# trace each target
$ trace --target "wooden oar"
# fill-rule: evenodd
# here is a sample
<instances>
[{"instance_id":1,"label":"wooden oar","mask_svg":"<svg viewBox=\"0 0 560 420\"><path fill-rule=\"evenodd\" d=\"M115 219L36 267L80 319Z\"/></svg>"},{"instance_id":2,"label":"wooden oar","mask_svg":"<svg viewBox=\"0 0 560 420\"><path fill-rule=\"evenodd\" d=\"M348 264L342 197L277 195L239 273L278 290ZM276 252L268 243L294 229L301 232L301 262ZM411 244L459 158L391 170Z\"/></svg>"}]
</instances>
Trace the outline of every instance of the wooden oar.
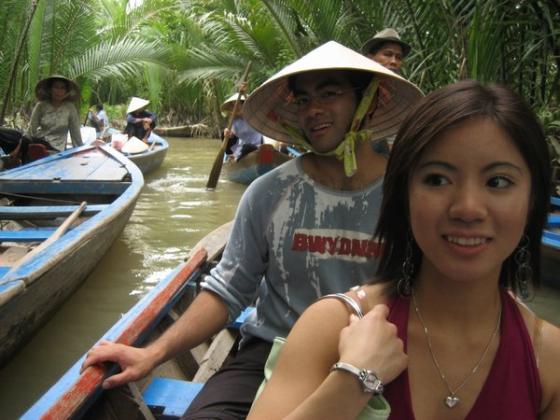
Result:
<instances>
[{"instance_id":1,"label":"wooden oar","mask_svg":"<svg viewBox=\"0 0 560 420\"><path fill-rule=\"evenodd\" d=\"M240 100L243 93L240 89L234 105L232 113L230 115L228 124L227 129L227 135L225 135L220 148L213 164L206 187L208 189L215 189L219 178L222 167L224 155L227 147L229 138L231 134L231 129L233 121L238 109ZM241 85L245 84L247 80L248 74L251 66L251 62L249 62L242 77L241 81Z\"/></svg>"},{"instance_id":2,"label":"wooden oar","mask_svg":"<svg viewBox=\"0 0 560 420\"><path fill-rule=\"evenodd\" d=\"M12 277L13 273L32 258L66 233L68 229L80 215L87 206L87 202L83 201L80 205L48 238L18 261L3 277L0 281L0 285L7 283L14 280Z\"/></svg>"}]
</instances>

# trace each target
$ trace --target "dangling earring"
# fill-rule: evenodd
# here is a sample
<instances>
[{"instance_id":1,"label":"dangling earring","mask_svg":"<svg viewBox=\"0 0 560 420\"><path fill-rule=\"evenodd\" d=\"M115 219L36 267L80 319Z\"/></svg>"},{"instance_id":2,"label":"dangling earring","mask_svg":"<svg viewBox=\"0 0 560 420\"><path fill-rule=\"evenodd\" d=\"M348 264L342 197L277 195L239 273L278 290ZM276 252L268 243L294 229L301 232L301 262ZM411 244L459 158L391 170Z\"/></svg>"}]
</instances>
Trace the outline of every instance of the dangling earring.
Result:
<instances>
[{"instance_id":1,"label":"dangling earring","mask_svg":"<svg viewBox=\"0 0 560 420\"><path fill-rule=\"evenodd\" d=\"M412 238L412 234L409 232L407 236L407 241L405 253L405 257L402 266L402 275L401 279L397 282L397 290L400 296L407 297L412 296L412 277L414 273L414 264L412 260L413 256L412 245L413 240Z\"/></svg>"},{"instance_id":2,"label":"dangling earring","mask_svg":"<svg viewBox=\"0 0 560 420\"><path fill-rule=\"evenodd\" d=\"M528 248L529 242L529 237L525 234L522 238L514 254L514 260L516 264L515 278L519 293L522 299L526 299L530 296L529 287L529 280L531 279L533 272L530 263L531 254Z\"/></svg>"}]
</instances>

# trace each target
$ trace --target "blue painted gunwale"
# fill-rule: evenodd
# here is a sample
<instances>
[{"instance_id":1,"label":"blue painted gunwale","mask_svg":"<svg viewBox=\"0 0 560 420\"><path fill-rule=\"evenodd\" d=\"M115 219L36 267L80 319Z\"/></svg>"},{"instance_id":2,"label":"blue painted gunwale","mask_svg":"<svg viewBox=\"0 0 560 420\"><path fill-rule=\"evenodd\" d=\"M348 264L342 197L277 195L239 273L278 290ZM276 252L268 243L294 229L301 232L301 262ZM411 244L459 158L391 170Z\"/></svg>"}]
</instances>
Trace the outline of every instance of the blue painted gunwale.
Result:
<instances>
[{"instance_id":1,"label":"blue painted gunwale","mask_svg":"<svg viewBox=\"0 0 560 420\"><path fill-rule=\"evenodd\" d=\"M48 412L54 410L57 403L63 400L63 397L69 393L86 373L80 374L80 369L86 357L85 353L52 387L35 402L21 418L32 420L44 418ZM181 270L185 269L187 263L182 263L173 270L111 327L97 342L104 340L111 341L116 341L131 324L151 305L155 298L167 288ZM190 274L169 301L157 312L147 328L141 332L137 339L133 340L133 345L141 345L161 320L187 291L194 292L195 283L202 273L200 265L195 271ZM109 376L117 371L118 366L114 365L105 371L90 394L85 396L82 402L72 413L72 417L78 418L82 416L103 391L100 386L103 378Z\"/></svg>"},{"instance_id":2,"label":"blue painted gunwale","mask_svg":"<svg viewBox=\"0 0 560 420\"><path fill-rule=\"evenodd\" d=\"M69 230L60 238L39 252L29 261L6 274L5 269L0 281L0 366L55 312L57 306L75 290L106 251L127 222L132 212L144 182L142 174L136 166L120 153L108 146L94 146L88 145L67 150L24 166L0 173L0 192L17 192L27 194L33 191L44 193L92 193L114 197L110 203L102 208L96 205L86 211L91 217ZM68 168L77 167L76 161L82 172L88 172L87 179L78 179L75 173L67 172ZM58 167L59 171L53 175L52 167ZM97 160L100 166L88 164ZM41 188L27 188L33 185ZM85 185L90 187L81 189Z\"/></svg>"},{"instance_id":3,"label":"blue painted gunwale","mask_svg":"<svg viewBox=\"0 0 560 420\"><path fill-rule=\"evenodd\" d=\"M169 148L169 144L166 140L155 133L153 131L148 139L149 144L156 142L152 150L148 150L144 152L136 154L125 154L142 172L145 175L159 168L164 160Z\"/></svg>"},{"instance_id":4,"label":"blue painted gunwale","mask_svg":"<svg viewBox=\"0 0 560 420\"><path fill-rule=\"evenodd\" d=\"M197 293L197 282L213 265L220 258L231 229L232 221L219 227L207 235L193 247L188 261L181 263L162 280L123 316L97 341L106 340L131 345L139 346L144 344L154 332L161 333L161 324L169 325L169 313L174 309L176 316L186 309ZM104 378L116 372L117 366L93 366L80 373L80 368L87 354L84 354L47 392L38 399L21 418L34 419L80 418L85 415L89 418L96 418L94 413L98 413L99 406L103 406L107 401L103 399L107 394L114 395L101 389L101 384ZM129 399L117 390L118 397ZM121 418L131 418L125 415ZM245 316L250 312L244 311Z\"/></svg>"},{"instance_id":5,"label":"blue painted gunwale","mask_svg":"<svg viewBox=\"0 0 560 420\"><path fill-rule=\"evenodd\" d=\"M547 227L545 229L543 233L542 243L546 246L555 250L558 254L556 259L560 260L560 230L558 230L560 227L560 213L551 213L548 217ZM560 197L556 197L552 196L551 199L552 211L560 212ZM551 229L557 229L554 231Z\"/></svg>"},{"instance_id":6,"label":"blue painted gunwale","mask_svg":"<svg viewBox=\"0 0 560 420\"><path fill-rule=\"evenodd\" d=\"M542 281L545 285L560 289L560 213L560 197L551 196L551 201L552 211L548 217L547 225L544 230L541 242L542 246Z\"/></svg>"}]
</instances>

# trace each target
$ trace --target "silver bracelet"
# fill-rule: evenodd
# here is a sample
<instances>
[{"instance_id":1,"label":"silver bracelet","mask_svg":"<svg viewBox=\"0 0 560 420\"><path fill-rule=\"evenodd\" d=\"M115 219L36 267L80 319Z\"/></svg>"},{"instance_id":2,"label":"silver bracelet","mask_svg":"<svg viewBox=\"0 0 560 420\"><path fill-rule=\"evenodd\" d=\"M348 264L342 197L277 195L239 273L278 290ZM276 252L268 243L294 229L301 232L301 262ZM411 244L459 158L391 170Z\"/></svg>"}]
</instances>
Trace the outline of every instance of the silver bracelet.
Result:
<instances>
[{"instance_id":1,"label":"silver bracelet","mask_svg":"<svg viewBox=\"0 0 560 420\"><path fill-rule=\"evenodd\" d=\"M337 370L341 370L349 373L355 376L358 380L361 386L363 391L367 393L372 393L378 395L383 393L384 387L383 383L373 371L365 369L360 369L348 363L342 362L337 362L332 366L331 371Z\"/></svg>"}]
</instances>

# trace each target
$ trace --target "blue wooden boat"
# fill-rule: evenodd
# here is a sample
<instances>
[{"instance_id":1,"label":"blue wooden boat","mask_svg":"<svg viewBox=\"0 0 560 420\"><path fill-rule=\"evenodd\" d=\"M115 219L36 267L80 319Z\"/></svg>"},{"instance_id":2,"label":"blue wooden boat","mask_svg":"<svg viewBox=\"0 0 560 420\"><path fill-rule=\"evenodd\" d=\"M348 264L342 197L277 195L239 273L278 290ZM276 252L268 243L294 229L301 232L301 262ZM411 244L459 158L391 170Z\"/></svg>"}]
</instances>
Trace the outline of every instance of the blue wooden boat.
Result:
<instances>
[{"instance_id":1,"label":"blue wooden boat","mask_svg":"<svg viewBox=\"0 0 560 420\"><path fill-rule=\"evenodd\" d=\"M261 175L268 172L278 166L291 159L289 155L282 153L278 151L268 144L263 144L256 150L249 153L238 160L227 160L223 165L224 176L230 181L247 185Z\"/></svg>"},{"instance_id":2,"label":"blue wooden boat","mask_svg":"<svg viewBox=\"0 0 560 420\"><path fill-rule=\"evenodd\" d=\"M128 153L121 151L127 158L137 165L141 172L145 175L159 168L164 160L169 148L169 143L153 131L148 138L148 148L137 153ZM113 128L109 128L103 132L103 139L111 143L111 136L114 134L123 134ZM87 130L91 129L91 127L81 127L82 138L91 141L95 141L96 139L91 140L91 135Z\"/></svg>"},{"instance_id":3,"label":"blue wooden boat","mask_svg":"<svg viewBox=\"0 0 560 420\"><path fill-rule=\"evenodd\" d=\"M104 378L116 372L117 366L93 366L80 373L80 368L86 356L85 354L20 418L25 419L57 419L76 418L91 419L178 418L184 411L205 380L224 359L235 340L237 324L218 334L211 343L206 343L167 362L155 369L150 376L138 382L104 391L100 386ZM187 262L181 264L164 279L120 319L101 339L130 345L141 346L158 336L167 327L185 311L196 294L197 284L201 278L220 257L231 229L231 222L215 230L195 246Z\"/></svg>"},{"instance_id":4,"label":"blue wooden boat","mask_svg":"<svg viewBox=\"0 0 560 420\"><path fill-rule=\"evenodd\" d=\"M133 163L137 165L141 172L145 175L159 168L164 160L170 145L166 140L155 133L153 131L148 138L149 147L146 151L136 154L125 154Z\"/></svg>"},{"instance_id":5,"label":"blue wooden boat","mask_svg":"<svg viewBox=\"0 0 560 420\"><path fill-rule=\"evenodd\" d=\"M28 340L33 333L45 323L58 307L84 280L120 233L130 217L144 182L140 170L121 154L108 146L86 145L65 151L11 170L0 172L0 365L4 364L14 352Z\"/></svg>"},{"instance_id":6,"label":"blue wooden boat","mask_svg":"<svg viewBox=\"0 0 560 420\"><path fill-rule=\"evenodd\" d=\"M542 244L542 258L543 284L560 289L560 197L553 197L551 199L551 205L552 209L549 215L547 225L543 233Z\"/></svg>"}]
</instances>

